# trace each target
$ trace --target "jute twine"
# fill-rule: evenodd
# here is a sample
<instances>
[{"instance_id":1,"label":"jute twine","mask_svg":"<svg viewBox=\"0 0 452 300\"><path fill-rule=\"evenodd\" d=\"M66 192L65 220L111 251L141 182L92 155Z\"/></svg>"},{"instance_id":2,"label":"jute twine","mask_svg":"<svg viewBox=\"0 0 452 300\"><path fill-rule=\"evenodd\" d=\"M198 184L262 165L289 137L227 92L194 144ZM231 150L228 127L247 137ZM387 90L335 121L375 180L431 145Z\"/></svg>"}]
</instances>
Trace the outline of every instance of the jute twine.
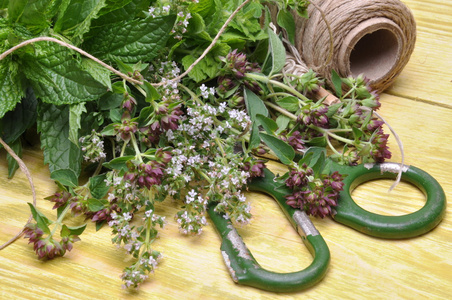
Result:
<instances>
[{"instance_id":1,"label":"jute twine","mask_svg":"<svg viewBox=\"0 0 452 300\"><path fill-rule=\"evenodd\" d=\"M370 84L377 92L381 92L393 83L407 63L414 48L416 36L416 26L414 18L410 10L400 0L317 0L312 2L308 9L309 18L305 19L296 16L296 48L301 57L304 66L297 62L299 68L312 69L329 81L331 77L331 71L335 70L341 77L356 76L362 73L370 80Z\"/></svg>"}]
</instances>

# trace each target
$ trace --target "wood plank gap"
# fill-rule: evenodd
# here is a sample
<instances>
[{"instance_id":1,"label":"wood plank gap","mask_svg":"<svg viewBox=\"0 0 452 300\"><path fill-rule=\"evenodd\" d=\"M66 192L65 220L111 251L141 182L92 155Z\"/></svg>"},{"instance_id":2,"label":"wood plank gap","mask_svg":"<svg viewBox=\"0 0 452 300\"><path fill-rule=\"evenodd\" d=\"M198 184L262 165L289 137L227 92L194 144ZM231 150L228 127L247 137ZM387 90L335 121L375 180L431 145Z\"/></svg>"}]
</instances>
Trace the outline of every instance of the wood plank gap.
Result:
<instances>
[{"instance_id":1,"label":"wood plank gap","mask_svg":"<svg viewBox=\"0 0 452 300\"><path fill-rule=\"evenodd\" d=\"M426 99L424 99L417 97L406 95L400 93L389 91L385 91L384 93L388 95L389 95L401 98L405 98L405 99L423 103L439 107L448 109L452 109L452 105L441 103Z\"/></svg>"}]
</instances>

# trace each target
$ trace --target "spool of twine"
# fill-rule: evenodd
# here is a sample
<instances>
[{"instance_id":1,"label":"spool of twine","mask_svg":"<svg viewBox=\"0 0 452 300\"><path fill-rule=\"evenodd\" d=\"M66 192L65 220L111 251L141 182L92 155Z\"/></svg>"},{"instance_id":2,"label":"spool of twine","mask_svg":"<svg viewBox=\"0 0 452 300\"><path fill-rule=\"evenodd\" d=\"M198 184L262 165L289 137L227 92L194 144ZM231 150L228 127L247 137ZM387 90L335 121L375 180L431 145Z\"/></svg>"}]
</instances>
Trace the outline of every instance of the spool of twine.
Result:
<instances>
[{"instance_id":1,"label":"spool of twine","mask_svg":"<svg viewBox=\"0 0 452 300\"><path fill-rule=\"evenodd\" d=\"M330 82L332 69L336 71L341 77L355 76L362 74L370 80L371 87L380 93L393 83L407 63L413 51L416 37L416 26L414 18L410 10L400 0L317 0L312 2L308 9L309 18L306 19L296 16L296 42L295 46L303 63L298 62L300 69L312 69ZM289 57L288 64L290 64L293 57Z\"/></svg>"}]
</instances>

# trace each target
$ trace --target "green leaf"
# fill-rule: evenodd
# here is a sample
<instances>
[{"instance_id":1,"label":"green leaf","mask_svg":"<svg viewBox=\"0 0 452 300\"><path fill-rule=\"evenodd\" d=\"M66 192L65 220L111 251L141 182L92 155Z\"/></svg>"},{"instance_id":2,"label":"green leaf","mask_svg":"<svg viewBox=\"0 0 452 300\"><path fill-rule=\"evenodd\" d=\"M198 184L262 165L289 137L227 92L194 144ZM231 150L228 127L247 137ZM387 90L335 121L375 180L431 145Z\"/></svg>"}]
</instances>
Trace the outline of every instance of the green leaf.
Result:
<instances>
[{"instance_id":1,"label":"green leaf","mask_svg":"<svg viewBox=\"0 0 452 300\"><path fill-rule=\"evenodd\" d=\"M214 58L212 54L209 54L205 57L196 65L193 68L189 73L189 77L196 81L196 82L200 82L206 79L210 79L216 76L219 69L219 62ZM194 56L190 54L182 58L182 63L185 69L188 69L196 60Z\"/></svg>"},{"instance_id":2,"label":"green leaf","mask_svg":"<svg viewBox=\"0 0 452 300\"><path fill-rule=\"evenodd\" d=\"M88 207L89 211L94 212L100 211L100 210L104 209L105 205L107 202L108 201L104 201L97 199L91 198L89 199L88 200Z\"/></svg>"},{"instance_id":3,"label":"green leaf","mask_svg":"<svg viewBox=\"0 0 452 300\"><path fill-rule=\"evenodd\" d=\"M259 135L262 140L275 154L283 164L289 165L292 163L295 156L295 152L294 150L290 145L283 141L271 135L264 133L260 133Z\"/></svg>"},{"instance_id":4,"label":"green leaf","mask_svg":"<svg viewBox=\"0 0 452 300\"><path fill-rule=\"evenodd\" d=\"M357 141L363 136L363 133L364 135L363 131L355 127L352 127L353 134L356 142Z\"/></svg>"},{"instance_id":5,"label":"green leaf","mask_svg":"<svg viewBox=\"0 0 452 300\"><path fill-rule=\"evenodd\" d=\"M335 70L332 70L332 76L331 80L333 84L337 97L339 97L339 99L342 95L342 80L341 78Z\"/></svg>"},{"instance_id":6,"label":"green leaf","mask_svg":"<svg viewBox=\"0 0 452 300\"><path fill-rule=\"evenodd\" d=\"M115 124L111 123L113 124L110 124L105 127L104 128L101 132L100 134L103 136L114 136L115 134Z\"/></svg>"},{"instance_id":7,"label":"green leaf","mask_svg":"<svg viewBox=\"0 0 452 300\"><path fill-rule=\"evenodd\" d=\"M268 134L274 134L274 133L278 128L278 127L277 123L273 120L260 114L257 114L256 116L256 120L264 129Z\"/></svg>"},{"instance_id":8,"label":"green leaf","mask_svg":"<svg viewBox=\"0 0 452 300\"><path fill-rule=\"evenodd\" d=\"M84 58L83 58L81 62L81 66L83 70L87 71L93 78L99 82L104 86L108 88L108 90L112 90L111 75L110 71L96 62L90 59Z\"/></svg>"},{"instance_id":9,"label":"green leaf","mask_svg":"<svg viewBox=\"0 0 452 300\"><path fill-rule=\"evenodd\" d=\"M340 102L329 106L328 108L328 112L326 114L328 118L332 118L337 111L342 107L343 103Z\"/></svg>"},{"instance_id":10,"label":"green leaf","mask_svg":"<svg viewBox=\"0 0 452 300\"><path fill-rule=\"evenodd\" d=\"M244 96L247 109L249 115L252 121L254 122L257 114L260 114L266 117L269 115L268 110L265 105L261 98L260 98L254 93L250 90L249 89L245 89Z\"/></svg>"},{"instance_id":11,"label":"green leaf","mask_svg":"<svg viewBox=\"0 0 452 300\"><path fill-rule=\"evenodd\" d=\"M13 0L15 1L10 1L8 9L9 18L13 23L18 22L25 26L34 33L37 34L50 25L49 19L53 17L52 4L55 0Z\"/></svg>"},{"instance_id":12,"label":"green leaf","mask_svg":"<svg viewBox=\"0 0 452 300\"><path fill-rule=\"evenodd\" d=\"M32 213L33 218L36 222L38 227L39 228L46 234L50 234L50 230L48 226L51 222L34 206L30 203L27 203L29 206Z\"/></svg>"},{"instance_id":13,"label":"green leaf","mask_svg":"<svg viewBox=\"0 0 452 300\"><path fill-rule=\"evenodd\" d=\"M248 148L250 149L254 149L260 145L261 141L259 134L259 125L257 122L253 122L253 124L250 136Z\"/></svg>"},{"instance_id":14,"label":"green leaf","mask_svg":"<svg viewBox=\"0 0 452 300\"><path fill-rule=\"evenodd\" d=\"M104 163L103 166L115 170L128 170L127 163L130 160L135 159L135 156L123 156L111 160L111 161Z\"/></svg>"},{"instance_id":15,"label":"green leaf","mask_svg":"<svg viewBox=\"0 0 452 300\"><path fill-rule=\"evenodd\" d=\"M146 93L146 96L145 101L150 103L161 98L161 96L158 92L148 81L144 81L144 83L142 86Z\"/></svg>"},{"instance_id":16,"label":"green leaf","mask_svg":"<svg viewBox=\"0 0 452 300\"><path fill-rule=\"evenodd\" d=\"M81 122L80 124L82 114L87 112L86 108L85 107L85 103L77 103L79 104L74 104L69 106L69 140L74 144L78 146L79 144L79 140L78 142L79 136L79 130L81 127Z\"/></svg>"},{"instance_id":17,"label":"green leaf","mask_svg":"<svg viewBox=\"0 0 452 300\"><path fill-rule=\"evenodd\" d=\"M106 5L104 0L92 0L88 1L82 0L72 0L68 1L64 1L63 7L64 11L60 12L60 14L57 19L54 28L55 32L62 34L66 36L71 36L77 38L81 38L83 34L89 31L91 22L97 15L101 9Z\"/></svg>"},{"instance_id":18,"label":"green leaf","mask_svg":"<svg viewBox=\"0 0 452 300\"><path fill-rule=\"evenodd\" d=\"M103 221L97 221L96 224L96 231L99 231L103 226L103 225L107 223L107 221L105 220L101 220Z\"/></svg>"},{"instance_id":19,"label":"green leaf","mask_svg":"<svg viewBox=\"0 0 452 300\"><path fill-rule=\"evenodd\" d=\"M101 9L98 14L100 17L91 21L91 28L107 27L115 23L127 20L131 20L141 14L149 8L150 0L106 0L106 6ZM90 31L89 35L93 36L97 34L96 29L92 32Z\"/></svg>"},{"instance_id":20,"label":"green leaf","mask_svg":"<svg viewBox=\"0 0 452 300\"><path fill-rule=\"evenodd\" d=\"M189 6L189 11L192 13L196 13L203 17L207 17L211 11L211 10L215 8L215 4L213 0L199 0L199 1L191 3Z\"/></svg>"},{"instance_id":21,"label":"green leaf","mask_svg":"<svg viewBox=\"0 0 452 300\"><path fill-rule=\"evenodd\" d=\"M277 17L277 23L281 28L285 29L286 32L290 43L293 45L295 44L295 34L296 28L295 21L291 12L292 11L286 10L279 10Z\"/></svg>"},{"instance_id":22,"label":"green leaf","mask_svg":"<svg viewBox=\"0 0 452 300\"><path fill-rule=\"evenodd\" d=\"M107 185L105 181L106 177L105 173L97 176L90 177L89 182L89 186L90 192L92 196L93 197L97 199L102 199L108 192L110 188Z\"/></svg>"},{"instance_id":23,"label":"green leaf","mask_svg":"<svg viewBox=\"0 0 452 300\"><path fill-rule=\"evenodd\" d=\"M24 54L21 61L23 64L23 70L26 76L30 81L36 96L45 102L57 105L79 103L96 99L107 91L107 87L93 78L90 74L82 68L78 61L74 59L72 52L68 49L56 44L48 42L39 42L41 43L32 45L37 49L33 54L29 53Z\"/></svg>"},{"instance_id":24,"label":"green leaf","mask_svg":"<svg viewBox=\"0 0 452 300\"><path fill-rule=\"evenodd\" d=\"M19 165L17 161L8 153L7 153L8 173L8 177L9 179L13 178L15 173L19 167ZM9 144L10 148L14 151L17 156L21 158L22 156L22 146L21 141L18 137L18 139L12 143Z\"/></svg>"},{"instance_id":25,"label":"green leaf","mask_svg":"<svg viewBox=\"0 0 452 300\"><path fill-rule=\"evenodd\" d=\"M317 177L321 174L324 168L326 159L326 150L325 148L317 147L311 147L306 151L305 155L313 153L312 154L308 163L307 162L308 166L312 168L314 172L314 176Z\"/></svg>"},{"instance_id":26,"label":"green leaf","mask_svg":"<svg viewBox=\"0 0 452 300\"><path fill-rule=\"evenodd\" d=\"M95 56L103 60L116 61L120 60L124 63L136 63L140 61L149 61L156 57L160 50L165 47L175 20L174 16L155 17L149 17L145 19L139 19L115 23L110 26L102 27L96 34L96 35L87 41L84 48Z\"/></svg>"},{"instance_id":27,"label":"green leaf","mask_svg":"<svg viewBox=\"0 0 452 300\"><path fill-rule=\"evenodd\" d=\"M69 140L69 106L56 106L52 104L42 103L38 108L38 121L37 119L38 130L41 134L41 145L44 150L44 163L49 164L52 179L57 180L68 185L77 185L77 179L80 173L81 167L82 153L80 149Z\"/></svg>"},{"instance_id":28,"label":"green leaf","mask_svg":"<svg viewBox=\"0 0 452 300\"><path fill-rule=\"evenodd\" d=\"M187 28L188 33L191 34L195 35L205 30L205 25L204 20L201 15L195 12L191 12L192 17L190 19Z\"/></svg>"},{"instance_id":29,"label":"green leaf","mask_svg":"<svg viewBox=\"0 0 452 300\"><path fill-rule=\"evenodd\" d=\"M289 124L291 120L290 118L282 114L277 117L276 121L278 128L278 129L276 132L276 134L279 134L285 130Z\"/></svg>"},{"instance_id":30,"label":"green leaf","mask_svg":"<svg viewBox=\"0 0 452 300\"><path fill-rule=\"evenodd\" d=\"M278 36L269 28L268 27L269 45L270 49L269 49L272 60L272 65L270 73L270 76L281 71L285 64L286 60L286 51L284 46L282 42Z\"/></svg>"},{"instance_id":31,"label":"green leaf","mask_svg":"<svg viewBox=\"0 0 452 300\"><path fill-rule=\"evenodd\" d=\"M124 98L124 95L110 92L107 92L105 95L101 96L101 97L98 101L98 106L99 110L102 110L107 111L112 109L119 108Z\"/></svg>"},{"instance_id":32,"label":"green leaf","mask_svg":"<svg viewBox=\"0 0 452 300\"><path fill-rule=\"evenodd\" d=\"M8 144L16 140L29 128L35 123L37 115L36 109L37 107L37 101L31 88L27 88L26 95L16 106L14 110L6 113L0 121L0 134L3 140Z\"/></svg>"},{"instance_id":33,"label":"green leaf","mask_svg":"<svg viewBox=\"0 0 452 300\"><path fill-rule=\"evenodd\" d=\"M57 169L53 171L52 170L50 177L52 180L56 181L65 186L74 187L78 186L78 176L73 170L67 169Z\"/></svg>"},{"instance_id":34,"label":"green leaf","mask_svg":"<svg viewBox=\"0 0 452 300\"><path fill-rule=\"evenodd\" d=\"M293 96L289 96L287 97L286 97L279 99L276 101L279 106L291 112L295 112L300 108L300 104L299 99Z\"/></svg>"},{"instance_id":35,"label":"green leaf","mask_svg":"<svg viewBox=\"0 0 452 300\"><path fill-rule=\"evenodd\" d=\"M84 225L74 227L70 227L64 224L63 225L61 231L61 237L67 237L71 235L73 235L78 236L82 234L86 228L87 224L82 224Z\"/></svg>"},{"instance_id":36,"label":"green leaf","mask_svg":"<svg viewBox=\"0 0 452 300\"><path fill-rule=\"evenodd\" d=\"M6 58L0 62L0 119L4 116L6 112L13 110L15 107L21 100L25 95L24 91L25 91L21 77L17 74L17 65Z\"/></svg>"}]
</instances>

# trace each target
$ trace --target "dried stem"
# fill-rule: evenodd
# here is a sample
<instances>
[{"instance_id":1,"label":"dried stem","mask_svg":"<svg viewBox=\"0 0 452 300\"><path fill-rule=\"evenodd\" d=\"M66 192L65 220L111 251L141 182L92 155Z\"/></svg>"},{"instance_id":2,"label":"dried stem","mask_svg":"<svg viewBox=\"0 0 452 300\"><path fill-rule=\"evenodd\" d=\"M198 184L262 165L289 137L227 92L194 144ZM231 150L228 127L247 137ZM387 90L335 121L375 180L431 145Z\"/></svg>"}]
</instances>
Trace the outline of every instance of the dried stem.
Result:
<instances>
[{"instance_id":1,"label":"dried stem","mask_svg":"<svg viewBox=\"0 0 452 300\"><path fill-rule=\"evenodd\" d=\"M16 160L19 165L19 166L22 171L26 176L30 184L32 192L33 202L33 206L36 206L36 193L32 178L30 173L24 162L22 161L20 157L18 157L14 151L0 138L0 143L11 156ZM26 225L32 220L32 216L31 214L28 220L25 225L18 234L2 245L0 245L0 250L4 249L5 248L14 242L23 235L24 230Z\"/></svg>"},{"instance_id":2,"label":"dried stem","mask_svg":"<svg viewBox=\"0 0 452 300\"><path fill-rule=\"evenodd\" d=\"M70 49L74 50L87 57L98 63L115 74L126 80L127 80L135 84L139 84L140 85L144 83L134 79L119 71L90 54L83 50L75 46L52 37L36 37L38 38L33 38L25 41L15 46L4 52L0 56L0 61L4 59L8 55L18 49L35 42L44 41L54 42Z\"/></svg>"}]
</instances>

